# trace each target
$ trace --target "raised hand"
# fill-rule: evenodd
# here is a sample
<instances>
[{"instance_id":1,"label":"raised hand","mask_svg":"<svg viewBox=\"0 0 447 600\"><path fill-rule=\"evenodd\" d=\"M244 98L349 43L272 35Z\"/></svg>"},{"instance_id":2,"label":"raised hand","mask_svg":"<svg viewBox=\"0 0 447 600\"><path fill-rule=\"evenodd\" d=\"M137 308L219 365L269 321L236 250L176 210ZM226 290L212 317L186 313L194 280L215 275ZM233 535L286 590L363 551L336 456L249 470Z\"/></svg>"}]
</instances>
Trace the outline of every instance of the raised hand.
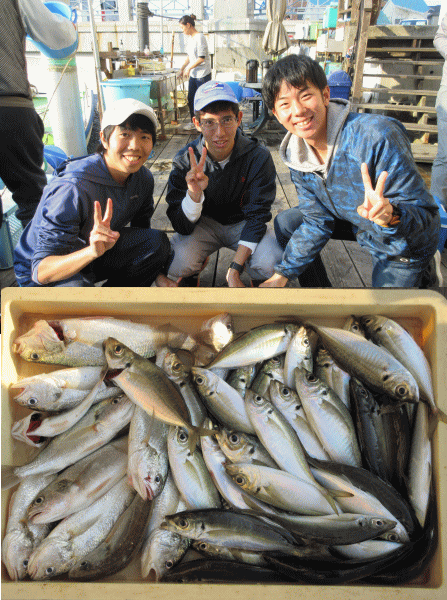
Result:
<instances>
[{"instance_id":1,"label":"raised hand","mask_svg":"<svg viewBox=\"0 0 447 600\"><path fill-rule=\"evenodd\" d=\"M191 168L186 175L185 179L188 187L189 194L192 200L196 202L200 202L202 193L208 185L208 178L203 171L207 153L206 147L203 148L201 157L198 163L197 163L193 148L189 147L190 164Z\"/></svg>"},{"instance_id":2,"label":"raised hand","mask_svg":"<svg viewBox=\"0 0 447 600\"><path fill-rule=\"evenodd\" d=\"M120 234L117 232L110 229L110 225L113 211L113 204L111 198L108 198L104 216L102 216L101 206L99 202L95 200L94 207L94 224L89 239L90 246L96 258L102 256L105 252L113 247L118 239Z\"/></svg>"},{"instance_id":3,"label":"raised hand","mask_svg":"<svg viewBox=\"0 0 447 600\"><path fill-rule=\"evenodd\" d=\"M362 177L365 189L365 196L363 204L356 209L360 216L376 223L381 226L387 226L392 217L392 212L393 208L388 199L384 197L384 192L385 182L388 175L386 171L381 172L377 180L376 187L373 188L367 165L366 163L362 163L361 168Z\"/></svg>"}]
</instances>

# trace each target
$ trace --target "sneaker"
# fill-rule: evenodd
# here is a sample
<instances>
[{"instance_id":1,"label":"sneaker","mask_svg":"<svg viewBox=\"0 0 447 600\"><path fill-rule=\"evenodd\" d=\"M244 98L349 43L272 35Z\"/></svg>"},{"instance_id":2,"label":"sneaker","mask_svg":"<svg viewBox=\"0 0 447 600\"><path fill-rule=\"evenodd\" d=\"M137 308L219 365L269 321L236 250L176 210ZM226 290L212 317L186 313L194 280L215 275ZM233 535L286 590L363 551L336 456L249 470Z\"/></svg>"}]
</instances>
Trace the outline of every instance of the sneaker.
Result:
<instances>
[{"instance_id":1,"label":"sneaker","mask_svg":"<svg viewBox=\"0 0 447 600\"><path fill-rule=\"evenodd\" d=\"M441 255L439 250L437 250L431 260L426 270L423 275L421 284L420 288L424 289L439 288L443 286L443 277L441 271Z\"/></svg>"},{"instance_id":2,"label":"sneaker","mask_svg":"<svg viewBox=\"0 0 447 600\"><path fill-rule=\"evenodd\" d=\"M192 131L196 130L196 128L193 122L191 122L186 124L181 128L186 131Z\"/></svg>"}]
</instances>

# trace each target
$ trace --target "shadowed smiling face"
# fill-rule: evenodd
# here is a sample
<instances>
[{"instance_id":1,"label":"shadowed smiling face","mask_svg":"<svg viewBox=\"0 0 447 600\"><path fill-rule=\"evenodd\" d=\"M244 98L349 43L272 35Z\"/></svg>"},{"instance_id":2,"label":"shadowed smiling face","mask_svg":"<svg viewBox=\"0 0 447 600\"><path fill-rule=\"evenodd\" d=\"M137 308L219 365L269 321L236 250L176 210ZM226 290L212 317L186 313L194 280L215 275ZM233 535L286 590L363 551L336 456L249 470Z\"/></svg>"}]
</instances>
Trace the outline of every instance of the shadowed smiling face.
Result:
<instances>
[{"instance_id":1,"label":"shadowed smiling face","mask_svg":"<svg viewBox=\"0 0 447 600\"><path fill-rule=\"evenodd\" d=\"M330 91L328 85L321 91L318 87L308 81L302 88L295 88L283 81L275 101L274 107L272 111L280 123L290 132L301 138L305 139L313 146L327 142L327 109L330 97Z\"/></svg>"},{"instance_id":2,"label":"shadowed smiling face","mask_svg":"<svg viewBox=\"0 0 447 600\"><path fill-rule=\"evenodd\" d=\"M107 166L114 180L120 183L124 183L131 174L136 172L144 165L152 150L153 146L153 139L150 133L141 129L132 130L124 126L116 126L107 143L100 132L103 145L106 150L104 154L104 158Z\"/></svg>"},{"instance_id":3,"label":"shadowed smiling face","mask_svg":"<svg viewBox=\"0 0 447 600\"><path fill-rule=\"evenodd\" d=\"M234 146L237 129L241 122L242 118L242 112L239 112L237 119L232 109L221 111L217 114L202 111L200 115L200 121L193 117L193 121L197 128L203 135L205 145L210 156L217 161L221 161L230 156Z\"/></svg>"}]
</instances>

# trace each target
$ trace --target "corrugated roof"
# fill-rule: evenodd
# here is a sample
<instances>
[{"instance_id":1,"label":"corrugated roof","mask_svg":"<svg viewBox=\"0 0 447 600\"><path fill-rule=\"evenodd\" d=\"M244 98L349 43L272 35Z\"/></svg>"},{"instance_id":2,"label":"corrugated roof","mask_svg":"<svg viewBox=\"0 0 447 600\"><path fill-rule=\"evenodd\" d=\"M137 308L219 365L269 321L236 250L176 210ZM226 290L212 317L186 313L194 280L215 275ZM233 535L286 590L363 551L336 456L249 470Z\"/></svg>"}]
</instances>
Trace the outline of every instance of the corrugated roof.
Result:
<instances>
[{"instance_id":1,"label":"corrugated roof","mask_svg":"<svg viewBox=\"0 0 447 600\"><path fill-rule=\"evenodd\" d=\"M428 11L428 7L424 0L389 0L396 6L412 10L416 12L425 13Z\"/></svg>"}]
</instances>

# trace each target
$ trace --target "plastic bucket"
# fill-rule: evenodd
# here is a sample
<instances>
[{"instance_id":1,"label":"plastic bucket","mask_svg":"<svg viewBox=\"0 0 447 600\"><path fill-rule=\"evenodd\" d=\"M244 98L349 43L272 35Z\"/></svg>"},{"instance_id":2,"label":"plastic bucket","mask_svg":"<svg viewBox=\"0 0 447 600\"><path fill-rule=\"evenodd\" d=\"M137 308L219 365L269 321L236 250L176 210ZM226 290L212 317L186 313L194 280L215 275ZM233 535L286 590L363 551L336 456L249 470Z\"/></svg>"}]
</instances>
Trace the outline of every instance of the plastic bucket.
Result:
<instances>
[{"instance_id":1,"label":"plastic bucket","mask_svg":"<svg viewBox=\"0 0 447 600\"><path fill-rule=\"evenodd\" d=\"M100 83L103 95L105 107L109 104L117 100L125 98L132 98L140 101L148 105L150 102L150 93L152 80L149 78L138 77L136 78L124 78L107 80Z\"/></svg>"},{"instance_id":2,"label":"plastic bucket","mask_svg":"<svg viewBox=\"0 0 447 600\"><path fill-rule=\"evenodd\" d=\"M35 40L28 36L26 36L30 39L40 52L46 56L53 59L60 59L67 58L76 52L78 45L78 35L76 35L76 40L72 45L64 48L55 50L50 48L43 43ZM60 2L44 2L45 6L54 14L60 15L68 19L74 23L77 21L77 14L75 9L71 9L68 5Z\"/></svg>"}]
</instances>

